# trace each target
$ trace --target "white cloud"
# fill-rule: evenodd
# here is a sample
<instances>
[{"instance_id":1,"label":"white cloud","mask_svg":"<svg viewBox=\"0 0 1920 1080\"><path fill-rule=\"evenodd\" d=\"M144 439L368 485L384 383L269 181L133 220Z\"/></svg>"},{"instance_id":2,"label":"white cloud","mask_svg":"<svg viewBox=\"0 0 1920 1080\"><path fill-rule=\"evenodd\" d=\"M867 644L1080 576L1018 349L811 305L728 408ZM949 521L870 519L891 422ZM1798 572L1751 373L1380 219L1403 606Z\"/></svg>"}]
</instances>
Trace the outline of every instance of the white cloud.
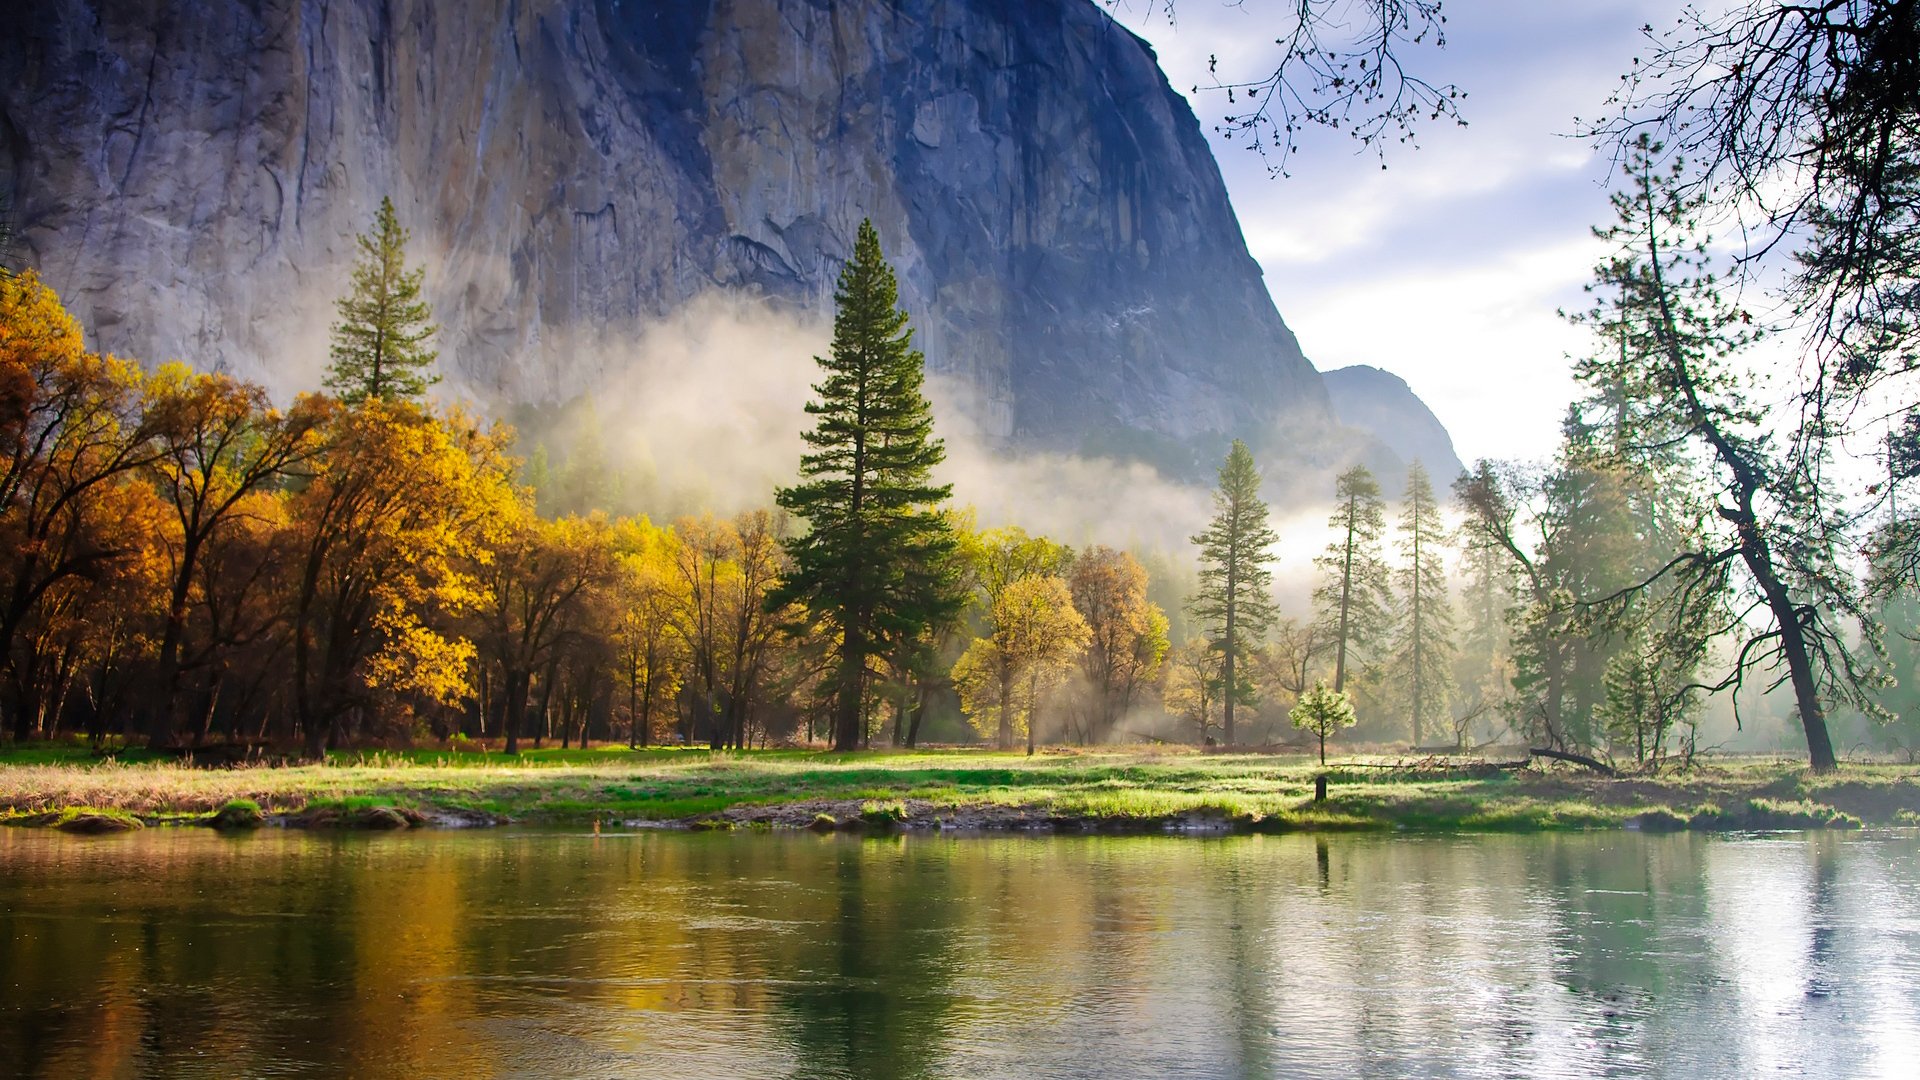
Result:
<instances>
[{"instance_id":1,"label":"white cloud","mask_svg":"<svg viewBox=\"0 0 1920 1080\"><path fill-rule=\"evenodd\" d=\"M1571 134L1575 116L1595 116L1640 44L1638 30L1654 8L1652 0L1547 5L1512 0L1448 9L1448 48L1415 50L1407 59L1432 81L1465 88L1468 128L1431 123L1420 131L1421 148L1390 148L1387 169L1341 134L1309 132L1287 178L1273 178L1261 157L1214 136L1214 147L1253 255L1261 262L1277 304L1312 360L1323 370L1360 362L1385 367L1406 378L1448 426L1463 457L1537 457L1552 452L1563 408L1575 391L1563 356L1582 347L1581 335L1557 318L1556 307L1574 305L1597 252L1588 230L1610 217L1603 184L1607 164ZM1207 57L1217 54L1223 78L1256 71L1271 61L1284 14L1279 6L1180 0L1175 25L1158 16L1159 1L1137 0L1116 10L1123 23L1152 41L1172 84L1180 91L1208 82ZM1209 133L1229 108L1223 97L1206 91L1189 97Z\"/></svg>"}]
</instances>

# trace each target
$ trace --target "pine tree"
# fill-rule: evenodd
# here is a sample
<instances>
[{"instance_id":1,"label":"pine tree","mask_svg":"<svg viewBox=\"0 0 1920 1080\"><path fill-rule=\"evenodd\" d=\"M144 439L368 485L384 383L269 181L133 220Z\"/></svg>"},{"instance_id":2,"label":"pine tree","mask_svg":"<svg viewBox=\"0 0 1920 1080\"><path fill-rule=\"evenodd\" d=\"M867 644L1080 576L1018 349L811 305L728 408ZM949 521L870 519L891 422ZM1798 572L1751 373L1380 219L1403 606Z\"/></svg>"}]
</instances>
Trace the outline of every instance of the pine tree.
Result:
<instances>
[{"instance_id":1,"label":"pine tree","mask_svg":"<svg viewBox=\"0 0 1920 1080\"><path fill-rule=\"evenodd\" d=\"M1732 671L1711 689L1739 691L1749 675L1783 680L1790 686L1814 770L1827 771L1837 764L1826 718L1829 703L1868 709L1879 677L1867 654L1877 647L1878 630L1850 565L1858 549L1843 514L1833 513L1822 490L1832 428L1823 424L1784 425L1748 394L1738 366L1741 352L1757 339L1751 316L1726 300L1719 290L1701 223L1705 202L1679 180L1683 162L1661 170L1662 148L1643 137L1625 156L1626 189L1613 196L1620 222L1599 235L1617 250L1596 268L1594 292L1614 299L1582 320L1620 334L1620 348L1600 350L1577 367L1576 376L1596 391L1617 393L1626 404L1623 465L1644 468L1649 464L1646 450L1686 443L1702 465L1707 496L1689 529L1697 538L1652 576L1605 599L1630 605L1656 586L1674 588L1683 601L1700 595L1718 600L1719 580L1734 565L1742 572L1731 586L1740 618L1719 625L1734 659Z\"/></svg>"},{"instance_id":2,"label":"pine tree","mask_svg":"<svg viewBox=\"0 0 1920 1080\"><path fill-rule=\"evenodd\" d=\"M1315 563L1323 575L1312 596L1321 622L1335 645L1334 691L1345 691L1350 655L1367 651L1379 643L1388 628L1389 570L1380 550L1386 522L1380 485L1364 465L1355 465L1339 476L1336 483L1337 508L1329 521L1337 536Z\"/></svg>"},{"instance_id":3,"label":"pine tree","mask_svg":"<svg viewBox=\"0 0 1920 1080\"><path fill-rule=\"evenodd\" d=\"M427 372L438 355L427 343L436 332L429 307L420 297L424 268L406 269L404 251L410 233L399 225L390 199L383 198L373 231L356 239L362 255L352 271L350 293L336 302L340 320L332 328L331 361L323 384L350 405L369 400L419 400L440 378Z\"/></svg>"},{"instance_id":4,"label":"pine tree","mask_svg":"<svg viewBox=\"0 0 1920 1080\"><path fill-rule=\"evenodd\" d=\"M1255 702L1249 662L1251 650L1270 629L1278 613L1271 592L1271 549L1279 540L1269 523L1268 507L1259 495L1260 479L1251 453L1242 441L1235 439L1219 473L1219 485L1214 494L1215 518L1204 531L1191 539L1200 549L1200 591L1188 602L1189 613L1204 626L1210 648L1219 659L1223 713L1222 733L1225 744L1234 744L1234 705Z\"/></svg>"},{"instance_id":5,"label":"pine tree","mask_svg":"<svg viewBox=\"0 0 1920 1080\"><path fill-rule=\"evenodd\" d=\"M861 708L868 663L956 614L962 602L955 566L957 542L947 518L937 511L952 489L933 483L930 470L944 458L944 444L933 436L931 406L923 394L924 356L913 348L907 314L897 307L897 282L870 221L862 221L851 260L843 268L836 293L835 333L828 356L816 358L825 374L806 410L817 422L804 438L811 451L802 456L800 484L777 491L777 504L808 520L809 532L786 542L794 568L769 602L777 606L799 603L839 638L835 676L834 749L855 750L862 733Z\"/></svg>"},{"instance_id":6,"label":"pine tree","mask_svg":"<svg viewBox=\"0 0 1920 1080\"><path fill-rule=\"evenodd\" d=\"M1447 575L1442 557L1444 527L1428 474L1417 461L1409 467L1400 526L1402 563L1394 574L1400 601L1394 654L1396 672L1406 694L1413 746L1420 746L1428 720L1439 726L1446 719L1454 686L1451 667L1455 650L1453 613L1449 602Z\"/></svg>"}]
</instances>

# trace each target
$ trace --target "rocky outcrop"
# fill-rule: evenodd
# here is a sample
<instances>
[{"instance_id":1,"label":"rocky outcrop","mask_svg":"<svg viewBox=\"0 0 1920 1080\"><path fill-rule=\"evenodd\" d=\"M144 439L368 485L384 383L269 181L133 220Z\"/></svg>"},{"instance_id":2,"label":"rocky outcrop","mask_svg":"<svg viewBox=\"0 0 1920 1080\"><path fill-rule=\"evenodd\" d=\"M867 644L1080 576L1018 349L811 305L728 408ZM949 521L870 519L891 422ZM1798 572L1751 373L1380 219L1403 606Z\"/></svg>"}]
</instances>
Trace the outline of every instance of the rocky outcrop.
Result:
<instances>
[{"instance_id":1,"label":"rocky outcrop","mask_svg":"<svg viewBox=\"0 0 1920 1080\"><path fill-rule=\"evenodd\" d=\"M1451 482L1464 470L1447 429L1401 377L1376 367L1357 365L1324 372L1323 379L1337 420L1343 424L1371 434L1404 463L1419 461L1429 474L1437 491L1444 496ZM1389 488L1398 487L1396 477L1382 477Z\"/></svg>"},{"instance_id":2,"label":"rocky outcrop","mask_svg":"<svg viewBox=\"0 0 1920 1080\"><path fill-rule=\"evenodd\" d=\"M280 392L317 385L331 311L353 243L383 195L392 195L426 264L450 383L487 401L552 402L590 390L640 327L712 289L748 292L807 313L828 311L834 277L862 216L873 218L897 267L932 370L953 376L981 430L1025 445L1124 449L1132 437L1217 450L1228 432L1264 441L1283 424L1324 422L1327 395L1261 285L1199 125L1146 46L1088 0L494 0L44 0L0 12L0 190L11 189L26 251L105 347L150 360L176 358L262 380Z\"/></svg>"}]
</instances>

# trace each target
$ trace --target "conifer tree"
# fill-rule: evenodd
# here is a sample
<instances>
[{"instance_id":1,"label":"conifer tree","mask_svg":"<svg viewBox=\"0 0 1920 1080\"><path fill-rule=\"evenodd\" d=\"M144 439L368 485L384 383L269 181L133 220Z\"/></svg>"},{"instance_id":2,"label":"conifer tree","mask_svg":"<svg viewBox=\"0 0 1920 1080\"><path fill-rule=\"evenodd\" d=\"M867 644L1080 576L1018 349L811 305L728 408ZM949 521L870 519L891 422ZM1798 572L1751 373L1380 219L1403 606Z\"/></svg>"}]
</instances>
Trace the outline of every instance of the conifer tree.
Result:
<instances>
[{"instance_id":1,"label":"conifer tree","mask_svg":"<svg viewBox=\"0 0 1920 1080\"><path fill-rule=\"evenodd\" d=\"M816 358L825 374L806 410L817 422L804 436L810 451L802 456L800 484L777 491L777 504L808 521L809 531L786 542L794 568L769 601L774 607L801 604L839 640L834 692L834 749L855 750L862 734L862 700L869 661L954 616L963 602L955 565L957 542L938 505L950 495L950 486L933 483L930 470L944 458L944 444L933 436L931 406L923 394L924 356L913 348L908 315L897 307L897 283L870 221L862 221L851 260L843 268L837 288L834 338L827 356Z\"/></svg>"},{"instance_id":2,"label":"conifer tree","mask_svg":"<svg viewBox=\"0 0 1920 1080\"><path fill-rule=\"evenodd\" d=\"M1814 771L1831 770L1837 763L1826 719L1829 704L1872 710L1879 676L1871 660L1880 634L1850 564L1858 548L1843 515L1833 514L1820 492L1833 430L1821 424L1785 426L1752 396L1739 368L1740 353L1757 339L1751 316L1721 296L1700 217L1709 208L1680 182L1681 161L1663 170L1661 146L1644 137L1627 149L1624 189L1613 196L1620 222L1598 234L1617 250L1596 268L1594 292L1614 299L1583 320L1619 334L1622 347L1605 349L1580 363L1575 373L1588 387L1618 393L1627 404L1621 465L1646 470L1654 451L1685 443L1703 465L1705 498L1688 530L1696 537L1653 574L1605 598L1599 607L1633 603L1657 588L1673 588L1681 602L1719 601L1723 586L1739 617L1719 625L1715 635L1731 638L1732 670L1708 691L1741 690L1749 675L1790 685Z\"/></svg>"},{"instance_id":3,"label":"conifer tree","mask_svg":"<svg viewBox=\"0 0 1920 1080\"><path fill-rule=\"evenodd\" d=\"M1314 560L1323 577L1312 595L1322 623L1334 643L1335 656L1334 691L1345 691L1350 655L1378 645L1388 626L1389 570L1380 550L1385 527L1384 503L1378 482L1364 465L1356 465L1341 474L1336 481L1336 509L1329 522L1337 534L1323 555Z\"/></svg>"},{"instance_id":4,"label":"conifer tree","mask_svg":"<svg viewBox=\"0 0 1920 1080\"><path fill-rule=\"evenodd\" d=\"M1453 688L1454 620L1448 596L1448 580L1442 556L1444 526L1428 474L1417 461L1409 467L1400 526L1402 563L1395 572L1399 603L1395 645L1395 672L1406 696L1413 746L1419 746L1429 721L1437 728L1446 718Z\"/></svg>"},{"instance_id":5,"label":"conifer tree","mask_svg":"<svg viewBox=\"0 0 1920 1080\"><path fill-rule=\"evenodd\" d=\"M362 255L352 271L350 292L336 302L340 318L332 328L331 360L323 384L351 406L367 400L418 401L440 378L429 371L438 353L427 345L438 328L430 322L432 312L421 296L424 268L406 269L404 248L411 234L399 225L391 200L384 197L372 231L356 239Z\"/></svg>"},{"instance_id":6,"label":"conifer tree","mask_svg":"<svg viewBox=\"0 0 1920 1080\"><path fill-rule=\"evenodd\" d=\"M1219 473L1219 485L1214 494L1215 517L1207 528L1191 539L1200 549L1200 589L1187 605L1190 613L1205 629L1210 648L1219 659L1222 707L1222 738L1227 745L1234 744L1234 705L1255 702L1249 662L1251 650L1270 629L1278 613L1271 592L1270 550L1279 540L1269 523L1268 507L1259 494L1260 478L1251 453L1243 442L1235 439Z\"/></svg>"}]
</instances>

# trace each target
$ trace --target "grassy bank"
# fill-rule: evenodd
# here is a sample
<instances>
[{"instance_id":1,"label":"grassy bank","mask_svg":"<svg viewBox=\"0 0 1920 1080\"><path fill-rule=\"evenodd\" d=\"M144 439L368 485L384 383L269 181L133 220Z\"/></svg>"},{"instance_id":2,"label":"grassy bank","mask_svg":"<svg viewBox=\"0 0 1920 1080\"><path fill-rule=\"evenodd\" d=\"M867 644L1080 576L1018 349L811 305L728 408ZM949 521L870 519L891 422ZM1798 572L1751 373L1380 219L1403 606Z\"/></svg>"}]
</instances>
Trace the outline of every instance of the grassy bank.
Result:
<instances>
[{"instance_id":1,"label":"grassy bank","mask_svg":"<svg viewBox=\"0 0 1920 1080\"><path fill-rule=\"evenodd\" d=\"M492 821L698 824L707 827L778 826L1244 830L1408 828L1412 829L1759 828L1920 824L1920 767L1856 765L1819 777L1788 761L1730 760L1663 777L1608 779L1573 769L1395 768L1387 758L1333 762L1327 802L1312 801L1317 763L1301 757L1113 750L1025 755L964 751L879 752L839 756L797 750L724 754L679 750L536 751L509 758L496 754L420 752L337 755L325 764L207 769L161 760L97 760L80 748L26 747L0 753L0 819L49 825L82 809L135 816L149 824L206 821L226 807L229 823L275 822L341 825L475 824Z\"/></svg>"}]
</instances>

